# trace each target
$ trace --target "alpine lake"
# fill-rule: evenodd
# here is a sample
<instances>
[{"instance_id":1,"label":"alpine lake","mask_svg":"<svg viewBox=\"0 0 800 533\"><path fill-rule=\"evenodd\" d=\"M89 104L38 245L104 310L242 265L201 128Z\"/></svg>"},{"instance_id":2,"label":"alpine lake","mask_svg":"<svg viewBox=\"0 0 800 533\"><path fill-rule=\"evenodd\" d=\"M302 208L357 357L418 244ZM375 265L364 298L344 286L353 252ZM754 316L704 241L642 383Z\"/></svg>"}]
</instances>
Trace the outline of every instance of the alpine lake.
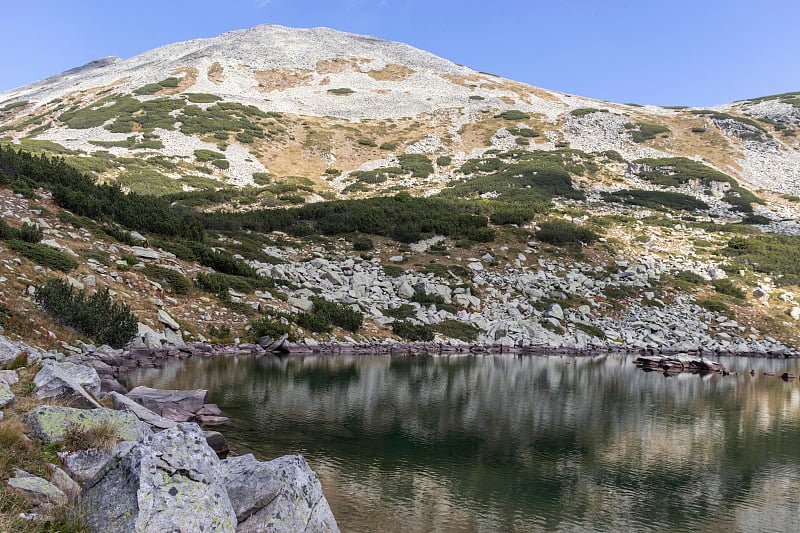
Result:
<instances>
[{"instance_id":1,"label":"alpine lake","mask_svg":"<svg viewBox=\"0 0 800 533\"><path fill-rule=\"evenodd\" d=\"M208 389L208 401L217 403L233 423L220 429L235 454L252 453L261 460L301 453L318 475L342 532L679 531L798 531L800 523L800 384L764 374L800 373L800 360L790 359L719 358L734 375L664 374L637 369L632 355L606 355L591 357L495 355L412 357L367 355L286 357L258 356L176 359L160 369L140 369L128 375L128 384L170 389Z\"/></svg>"}]
</instances>

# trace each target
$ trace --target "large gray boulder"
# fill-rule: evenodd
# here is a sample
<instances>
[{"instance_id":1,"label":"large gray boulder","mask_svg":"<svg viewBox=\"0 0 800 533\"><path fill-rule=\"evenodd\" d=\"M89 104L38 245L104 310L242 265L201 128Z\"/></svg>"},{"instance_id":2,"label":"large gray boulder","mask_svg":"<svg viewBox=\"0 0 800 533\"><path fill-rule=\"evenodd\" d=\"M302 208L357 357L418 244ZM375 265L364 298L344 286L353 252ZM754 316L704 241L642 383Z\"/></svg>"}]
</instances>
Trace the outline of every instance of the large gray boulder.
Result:
<instances>
[{"instance_id":1,"label":"large gray boulder","mask_svg":"<svg viewBox=\"0 0 800 533\"><path fill-rule=\"evenodd\" d=\"M142 405L151 411L165 418L179 422L191 420L196 412L203 408L207 391L203 390L163 390L140 386L131 390L126 396L130 399Z\"/></svg>"},{"instance_id":2,"label":"large gray boulder","mask_svg":"<svg viewBox=\"0 0 800 533\"><path fill-rule=\"evenodd\" d=\"M138 533L159 533L167 531L194 532L234 532L238 520L222 482L219 459L207 444L200 428L196 424L186 423L150 436L140 444L120 447L117 452L83 488L80 498L87 524L93 532Z\"/></svg>"},{"instance_id":3,"label":"large gray boulder","mask_svg":"<svg viewBox=\"0 0 800 533\"><path fill-rule=\"evenodd\" d=\"M27 412L22 418L30 434L47 443L54 443L63 440L68 427L75 426L83 430L87 430L105 424L112 424L119 440L138 440L141 434L137 419L132 413L103 408L93 409L79 409L67 407L46 405L37 407Z\"/></svg>"},{"instance_id":4,"label":"large gray boulder","mask_svg":"<svg viewBox=\"0 0 800 533\"><path fill-rule=\"evenodd\" d=\"M19 470L16 477L8 479L8 486L19 491L28 503L43 510L47 510L67 503L67 496L63 491L45 479L27 473Z\"/></svg>"},{"instance_id":5,"label":"large gray boulder","mask_svg":"<svg viewBox=\"0 0 800 533\"><path fill-rule=\"evenodd\" d=\"M338 526L323 493L319 480L302 456L292 455L265 462L259 462L249 454L227 459L221 462L224 484L235 511L238 522L237 533L253 533L265 531L290 533L298 531L317 532L338 532Z\"/></svg>"},{"instance_id":6,"label":"large gray boulder","mask_svg":"<svg viewBox=\"0 0 800 533\"><path fill-rule=\"evenodd\" d=\"M96 399L101 390L101 381L97 372L94 368L84 365L67 362L47 362L37 374L34 379L35 388L33 394L35 398L42 399L65 396L77 399L93 407L101 407Z\"/></svg>"}]
</instances>

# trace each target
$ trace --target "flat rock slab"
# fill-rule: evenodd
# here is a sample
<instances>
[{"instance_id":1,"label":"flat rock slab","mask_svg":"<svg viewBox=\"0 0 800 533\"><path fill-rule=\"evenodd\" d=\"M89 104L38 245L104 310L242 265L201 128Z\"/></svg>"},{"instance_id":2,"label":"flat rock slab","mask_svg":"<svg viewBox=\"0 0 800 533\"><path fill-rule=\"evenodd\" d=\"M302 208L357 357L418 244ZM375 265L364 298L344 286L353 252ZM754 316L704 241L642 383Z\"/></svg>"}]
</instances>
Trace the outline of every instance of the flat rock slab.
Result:
<instances>
[{"instance_id":1,"label":"flat rock slab","mask_svg":"<svg viewBox=\"0 0 800 533\"><path fill-rule=\"evenodd\" d=\"M161 533L167 531L195 532L234 532L236 528L236 516L222 481L219 460L196 424L181 424L146 438L142 443L120 449L83 488L81 500L86 522L92 531L100 532L113 531L117 533Z\"/></svg>"},{"instance_id":2,"label":"flat rock slab","mask_svg":"<svg viewBox=\"0 0 800 533\"><path fill-rule=\"evenodd\" d=\"M87 429L108 423L113 424L120 440L136 441L140 435L136 417L131 413L104 408L92 409L79 409L67 407L45 405L34 408L23 416L23 420L32 436L48 443L58 442L64 439L67 428L73 424L83 429Z\"/></svg>"},{"instance_id":3,"label":"flat rock slab","mask_svg":"<svg viewBox=\"0 0 800 533\"><path fill-rule=\"evenodd\" d=\"M100 407L96 399L101 390L101 380L96 370L89 366L66 362L47 362L37 374L34 379L35 388L33 394L34 398L43 399L64 396L72 396L81 399L90 405L96 407Z\"/></svg>"},{"instance_id":4,"label":"flat rock slab","mask_svg":"<svg viewBox=\"0 0 800 533\"><path fill-rule=\"evenodd\" d=\"M168 414L176 412L181 412L193 414L203 408L207 391L205 390L162 390L141 386L133 389L125 396L157 414L166 418L171 418Z\"/></svg>"},{"instance_id":5,"label":"flat rock slab","mask_svg":"<svg viewBox=\"0 0 800 533\"><path fill-rule=\"evenodd\" d=\"M34 476L26 475L23 477L15 477L8 480L8 486L21 492L23 496L30 504L48 509L54 507L67 503L67 497L65 493L53 484L42 478Z\"/></svg>"},{"instance_id":6,"label":"flat rock slab","mask_svg":"<svg viewBox=\"0 0 800 533\"><path fill-rule=\"evenodd\" d=\"M338 526L323 493L319 480L302 456L286 456L267 462L259 462L249 454L227 459L221 462L224 484L235 510L238 522L237 533L254 533L266 531L287 533L299 531L328 532L339 532Z\"/></svg>"}]
</instances>

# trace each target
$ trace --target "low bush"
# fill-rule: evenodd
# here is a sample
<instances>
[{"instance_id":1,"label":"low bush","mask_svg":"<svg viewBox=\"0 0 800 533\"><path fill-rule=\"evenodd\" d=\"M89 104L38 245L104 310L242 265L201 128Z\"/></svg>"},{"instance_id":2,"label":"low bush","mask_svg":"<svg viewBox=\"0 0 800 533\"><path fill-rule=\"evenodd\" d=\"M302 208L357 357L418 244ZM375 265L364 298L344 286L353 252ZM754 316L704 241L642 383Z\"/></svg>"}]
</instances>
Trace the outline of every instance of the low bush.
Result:
<instances>
[{"instance_id":1,"label":"low bush","mask_svg":"<svg viewBox=\"0 0 800 533\"><path fill-rule=\"evenodd\" d=\"M560 220L556 219L541 223L540 229L535 232L535 237L540 240L549 244L558 245L583 244L589 244L598 240L599 236L593 231L589 229L564 220Z\"/></svg>"},{"instance_id":2,"label":"low bush","mask_svg":"<svg viewBox=\"0 0 800 533\"><path fill-rule=\"evenodd\" d=\"M289 340L293 341L296 340L289 325L276 321L269 317L264 317L254 320L249 323L251 335L256 342L259 338L266 336L274 339L278 339L284 335L288 336Z\"/></svg>"},{"instance_id":3,"label":"low bush","mask_svg":"<svg viewBox=\"0 0 800 533\"><path fill-rule=\"evenodd\" d=\"M576 329L582 331L587 334L594 337L604 340L606 339L606 334L601 328L594 326L590 324L582 323L575 323Z\"/></svg>"},{"instance_id":4,"label":"low bush","mask_svg":"<svg viewBox=\"0 0 800 533\"><path fill-rule=\"evenodd\" d=\"M18 239L8 240L8 246L14 251L36 263L42 266L66 272L73 270L78 267L78 262L69 255L65 253L45 245L26 242Z\"/></svg>"},{"instance_id":5,"label":"low bush","mask_svg":"<svg viewBox=\"0 0 800 533\"><path fill-rule=\"evenodd\" d=\"M630 189L611 192L602 194L604 200L610 202L641 206L661 210L683 210L692 211L705 210L709 208L708 204L694 197L686 194L668 191L651 191L635 189Z\"/></svg>"},{"instance_id":6,"label":"low bush","mask_svg":"<svg viewBox=\"0 0 800 533\"><path fill-rule=\"evenodd\" d=\"M115 348L120 348L127 344L136 333L138 320L131 312L129 306L122 302L112 300L107 287L88 296L84 291L78 291L60 279L52 278L46 284L36 288L35 299L37 304L61 324L75 329L91 338L99 344L107 344Z\"/></svg>"},{"instance_id":7,"label":"low bush","mask_svg":"<svg viewBox=\"0 0 800 533\"><path fill-rule=\"evenodd\" d=\"M691 271L683 270L675 273L674 277L679 280L692 284L697 285L704 284L707 282L703 277L696 273Z\"/></svg>"},{"instance_id":8,"label":"low bush","mask_svg":"<svg viewBox=\"0 0 800 533\"><path fill-rule=\"evenodd\" d=\"M738 299L744 299L746 295L745 291L737 286L729 279L712 280L712 285L717 293L723 294Z\"/></svg>"},{"instance_id":9,"label":"low bush","mask_svg":"<svg viewBox=\"0 0 800 533\"><path fill-rule=\"evenodd\" d=\"M187 278L179 272L173 269L150 264L147 264L144 269L144 274L150 279L162 285L167 292L178 294L187 294L191 288L191 284Z\"/></svg>"},{"instance_id":10,"label":"low bush","mask_svg":"<svg viewBox=\"0 0 800 533\"><path fill-rule=\"evenodd\" d=\"M331 302L323 298L316 297L312 297L311 300L314 306L311 312L305 313L298 315L297 322L300 326L316 332L329 332L332 326L336 326L353 332L357 332L363 324L363 314L358 311L353 310L349 305L339 303Z\"/></svg>"},{"instance_id":11,"label":"low bush","mask_svg":"<svg viewBox=\"0 0 800 533\"><path fill-rule=\"evenodd\" d=\"M719 313L726 313L730 312L730 307L719 299L711 298L707 298L705 299L699 299L695 302L703 308L709 311Z\"/></svg>"},{"instance_id":12,"label":"low bush","mask_svg":"<svg viewBox=\"0 0 800 533\"><path fill-rule=\"evenodd\" d=\"M467 342L474 342L477 338L480 332L478 328L473 325L454 320L445 320L432 326L433 330L447 337L458 339Z\"/></svg>"},{"instance_id":13,"label":"low bush","mask_svg":"<svg viewBox=\"0 0 800 533\"><path fill-rule=\"evenodd\" d=\"M355 93L353 92L356 92L349 88L335 88L331 89L326 90L329 94L338 95L349 95Z\"/></svg>"},{"instance_id":14,"label":"low bush","mask_svg":"<svg viewBox=\"0 0 800 533\"><path fill-rule=\"evenodd\" d=\"M435 336L435 332L431 326L425 325L417 325L407 321L396 321L392 323L392 332L397 336L405 340L415 342L429 342L434 340Z\"/></svg>"},{"instance_id":15,"label":"low bush","mask_svg":"<svg viewBox=\"0 0 800 533\"><path fill-rule=\"evenodd\" d=\"M633 142L641 143L647 140L655 139L658 134L670 132L669 128L661 125L638 122L636 123L629 123L625 125L626 129L630 130L630 134Z\"/></svg>"},{"instance_id":16,"label":"low bush","mask_svg":"<svg viewBox=\"0 0 800 533\"><path fill-rule=\"evenodd\" d=\"M496 118L501 118L505 120L525 120L531 117L527 114L518 110L508 110L496 115L495 119Z\"/></svg>"},{"instance_id":17,"label":"low bush","mask_svg":"<svg viewBox=\"0 0 800 533\"><path fill-rule=\"evenodd\" d=\"M354 250L359 251L368 251L373 249L374 245L373 241L369 238L365 236L357 236L352 240Z\"/></svg>"},{"instance_id":18,"label":"low bush","mask_svg":"<svg viewBox=\"0 0 800 533\"><path fill-rule=\"evenodd\" d=\"M423 154L402 154L398 156L400 167L405 173L410 173L415 177L427 178L426 177L433 173L433 166L430 159Z\"/></svg>"}]
</instances>

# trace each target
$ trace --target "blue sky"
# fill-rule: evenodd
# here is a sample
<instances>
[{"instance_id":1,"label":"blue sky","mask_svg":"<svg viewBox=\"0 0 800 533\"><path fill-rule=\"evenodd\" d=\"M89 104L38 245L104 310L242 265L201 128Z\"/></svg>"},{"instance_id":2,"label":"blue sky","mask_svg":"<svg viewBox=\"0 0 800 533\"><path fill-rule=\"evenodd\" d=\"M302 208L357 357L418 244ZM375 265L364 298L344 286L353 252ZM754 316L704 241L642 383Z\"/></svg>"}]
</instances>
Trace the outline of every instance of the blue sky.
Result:
<instances>
[{"instance_id":1,"label":"blue sky","mask_svg":"<svg viewBox=\"0 0 800 533\"><path fill-rule=\"evenodd\" d=\"M95 0L28 0L3 4L3 28L0 34L0 91L10 89L107 55L129 57L161 45L269 23L297 27L324 26L401 41L470 67L550 89L612 101L676 105L715 105L738 99L781 92L800 91L800 57L797 40L800 3L796 0L666 0L515 0L476 1L472 0L154 0L123 1Z\"/></svg>"}]
</instances>

